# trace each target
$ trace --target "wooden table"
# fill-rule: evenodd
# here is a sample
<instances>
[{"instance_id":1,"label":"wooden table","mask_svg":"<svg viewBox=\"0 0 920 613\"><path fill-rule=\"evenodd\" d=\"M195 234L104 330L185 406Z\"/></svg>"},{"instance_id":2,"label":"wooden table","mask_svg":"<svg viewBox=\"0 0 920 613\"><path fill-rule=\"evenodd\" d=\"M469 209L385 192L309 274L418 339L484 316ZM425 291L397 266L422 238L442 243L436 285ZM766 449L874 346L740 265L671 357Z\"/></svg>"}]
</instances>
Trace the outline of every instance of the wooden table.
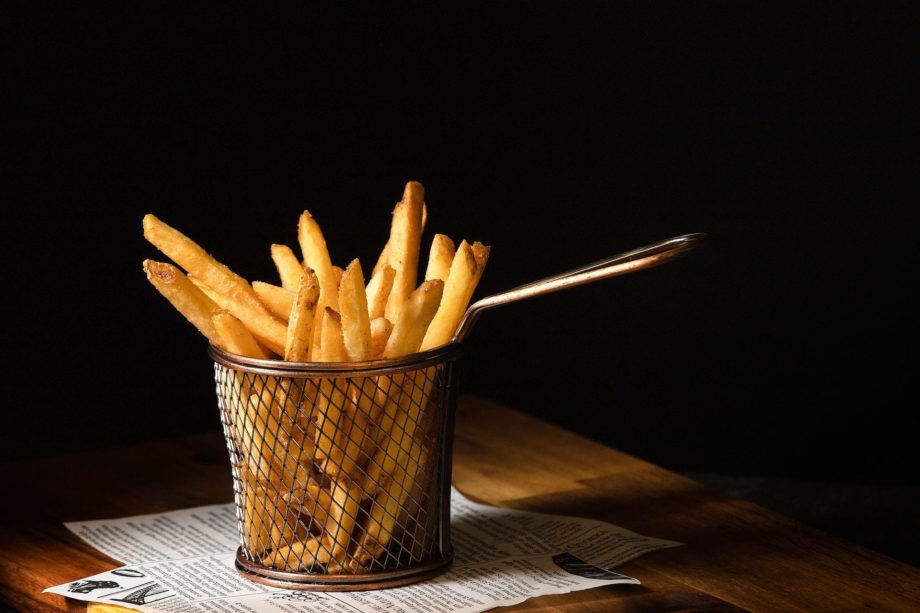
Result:
<instances>
[{"instance_id":1,"label":"wooden table","mask_svg":"<svg viewBox=\"0 0 920 613\"><path fill-rule=\"evenodd\" d=\"M685 542L687 546L648 554L617 569L642 580L643 586L616 586L532 599L510 609L524 611L836 611L863 609L882 611L920 611L920 570L745 502L727 498L681 476L484 399L466 396L460 400L455 448L454 483L468 497L498 506L602 519L645 534ZM80 541L62 526L63 521L132 515L228 501L231 497L228 462L223 442L218 436L206 435L0 466L0 475L7 486L0 525L0 602L23 611L83 610L82 603L40 593L42 589L91 575L119 565Z\"/></svg>"}]
</instances>

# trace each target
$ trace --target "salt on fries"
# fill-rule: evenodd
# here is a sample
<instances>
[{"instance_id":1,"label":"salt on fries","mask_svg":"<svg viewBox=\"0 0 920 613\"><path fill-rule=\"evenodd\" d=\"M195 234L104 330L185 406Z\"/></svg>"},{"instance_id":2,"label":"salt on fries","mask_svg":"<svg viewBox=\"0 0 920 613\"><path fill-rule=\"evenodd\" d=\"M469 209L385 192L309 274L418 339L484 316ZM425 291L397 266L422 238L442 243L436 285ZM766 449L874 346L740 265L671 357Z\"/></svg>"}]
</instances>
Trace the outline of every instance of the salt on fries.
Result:
<instances>
[{"instance_id":1,"label":"salt on fries","mask_svg":"<svg viewBox=\"0 0 920 613\"><path fill-rule=\"evenodd\" d=\"M285 571L357 572L387 555L387 546L403 529L431 479L429 443L425 439L425 405L434 385L436 366L394 375L308 380L299 387L289 379L266 377L247 382L237 374L222 384L225 395L241 398L244 406L231 412L230 433L246 459L241 468L243 534L247 546L266 566ZM489 246L462 241L457 247L447 235L434 234L422 283L418 284L422 232L428 216L421 183L408 182L392 216L389 238L366 283L361 263L355 258L344 269L334 265L318 221L306 210L299 218L297 237L303 261L285 244L271 244L271 257L280 278L276 283L255 281L251 284L207 253L202 247L153 215L143 217L144 236L178 266L146 260L142 263L149 282L216 347L239 355L299 362L354 362L403 356L445 345L455 333L489 258Z\"/></svg>"}]
</instances>

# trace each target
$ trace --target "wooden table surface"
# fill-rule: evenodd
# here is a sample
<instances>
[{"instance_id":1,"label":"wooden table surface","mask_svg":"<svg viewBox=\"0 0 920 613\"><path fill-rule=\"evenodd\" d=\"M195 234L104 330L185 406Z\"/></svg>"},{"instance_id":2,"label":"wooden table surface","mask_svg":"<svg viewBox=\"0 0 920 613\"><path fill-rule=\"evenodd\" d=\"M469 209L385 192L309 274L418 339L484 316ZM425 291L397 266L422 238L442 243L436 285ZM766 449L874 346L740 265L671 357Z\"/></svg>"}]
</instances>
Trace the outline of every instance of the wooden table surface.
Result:
<instances>
[{"instance_id":1,"label":"wooden table surface","mask_svg":"<svg viewBox=\"0 0 920 613\"><path fill-rule=\"evenodd\" d=\"M746 502L727 498L684 477L484 399L466 396L460 399L455 444L454 485L470 498L498 506L602 519L644 534L685 542L686 546L648 554L616 569L641 580L643 586L614 586L532 599L506 610L535 611L847 611L851 610L920 611L920 570ZM2 465L0 475L7 486L0 522L0 603L21 611L83 611L84 604L41 592L44 588L89 576L118 565L79 540L62 526L62 522L157 512L232 500L229 466L223 441L213 434Z\"/></svg>"}]
</instances>

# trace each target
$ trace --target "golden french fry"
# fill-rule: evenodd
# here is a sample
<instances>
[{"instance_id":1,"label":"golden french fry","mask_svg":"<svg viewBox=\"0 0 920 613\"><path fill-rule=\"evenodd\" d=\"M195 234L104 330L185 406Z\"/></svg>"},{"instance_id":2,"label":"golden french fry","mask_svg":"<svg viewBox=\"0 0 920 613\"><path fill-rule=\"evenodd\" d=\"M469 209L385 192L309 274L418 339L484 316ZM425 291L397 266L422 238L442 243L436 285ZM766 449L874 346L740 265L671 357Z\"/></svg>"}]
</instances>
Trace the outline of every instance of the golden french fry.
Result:
<instances>
[{"instance_id":1,"label":"golden french fry","mask_svg":"<svg viewBox=\"0 0 920 613\"><path fill-rule=\"evenodd\" d=\"M304 541L297 541L287 546L281 547L263 558L262 563L275 569L289 571L297 571L306 570L318 563L323 563L318 560L318 554L322 547L320 540L315 537L310 537Z\"/></svg>"},{"instance_id":2,"label":"golden french fry","mask_svg":"<svg viewBox=\"0 0 920 613\"><path fill-rule=\"evenodd\" d=\"M206 285L193 275L189 274L187 277L191 283L201 291L218 306L218 310L221 308L218 301L221 300L226 302L226 298L216 291Z\"/></svg>"},{"instance_id":3,"label":"golden french fry","mask_svg":"<svg viewBox=\"0 0 920 613\"><path fill-rule=\"evenodd\" d=\"M288 507L280 497L275 487L266 488L257 481L248 466L244 465L241 470L243 529L244 539L251 552L258 556L291 544L296 540L302 540L306 535L305 527L299 520L295 509Z\"/></svg>"},{"instance_id":4,"label":"golden french fry","mask_svg":"<svg viewBox=\"0 0 920 613\"><path fill-rule=\"evenodd\" d=\"M321 347L320 358L316 361L333 362L345 362L348 360L343 338L341 317L339 313L327 305L324 309L320 331L321 341Z\"/></svg>"},{"instance_id":5,"label":"golden french fry","mask_svg":"<svg viewBox=\"0 0 920 613\"><path fill-rule=\"evenodd\" d=\"M253 543L259 543L251 549L256 552L275 550L307 536L308 526L301 518L302 502L284 495L295 490L309 490L312 479L309 471L311 447L305 436L304 425L297 410L289 411L281 407L287 395L278 381L269 378L267 384L260 386L261 392L250 395L243 414L235 413L235 430L239 432L240 440L239 446L243 462L241 469L244 500L244 524L248 524L248 533Z\"/></svg>"},{"instance_id":6,"label":"golden french fry","mask_svg":"<svg viewBox=\"0 0 920 613\"><path fill-rule=\"evenodd\" d=\"M349 361L363 361L370 358L370 324L362 271L359 260L355 259L348 266L343 274L339 289L339 303L344 344Z\"/></svg>"},{"instance_id":7,"label":"golden french fry","mask_svg":"<svg viewBox=\"0 0 920 613\"><path fill-rule=\"evenodd\" d=\"M370 355L371 359L375 359L381 357L393 328L392 324L384 317L379 317L370 321L371 339L371 346Z\"/></svg>"},{"instance_id":8,"label":"golden french fry","mask_svg":"<svg viewBox=\"0 0 920 613\"><path fill-rule=\"evenodd\" d=\"M395 276L395 270L387 264L380 268L372 277L366 288L366 299L368 306L369 317L373 319L384 316L387 302L390 293L392 289Z\"/></svg>"},{"instance_id":9,"label":"golden french fry","mask_svg":"<svg viewBox=\"0 0 920 613\"><path fill-rule=\"evenodd\" d=\"M391 402L386 405L381 429L391 434L385 443L379 448L367 470L369 482L380 482L383 475L392 475L396 465L394 458L408 452L423 410L431 394L435 372L434 367L408 376L409 386L394 377L394 381L410 391L398 395L396 406ZM484 268L490 249L478 243L476 254L464 240L455 254L437 313L428 327L419 350L424 351L447 343L455 332L481 275L481 269L477 270L477 255ZM397 331L395 327L388 344L389 348Z\"/></svg>"},{"instance_id":10,"label":"golden french fry","mask_svg":"<svg viewBox=\"0 0 920 613\"><path fill-rule=\"evenodd\" d=\"M477 241L473 243L471 250L476 261L477 267L475 280L477 285L481 278L489 258L491 248Z\"/></svg>"},{"instance_id":11,"label":"golden french fry","mask_svg":"<svg viewBox=\"0 0 920 613\"><path fill-rule=\"evenodd\" d=\"M273 315L283 322L287 322L290 316L291 311L296 295L295 291L291 291L275 285L255 280L252 284L253 288L263 303Z\"/></svg>"},{"instance_id":12,"label":"golden french fry","mask_svg":"<svg viewBox=\"0 0 920 613\"><path fill-rule=\"evenodd\" d=\"M480 274L477 270L477 264L476 259L468 243L464 240L459 247L453 259L444 289L444 295L437 312L428 328L421 345L422 351L443 345L450 341L458 326L468 305Z\"/></svg>"},{"instance_id":13,"label":"golden french fry","mask_svg":"<svg viewBox=\"0 0 920 613\"><path fill-rule=\"evenodd\" d=\"M314 330L315 318L320 292L319 283L315 273L311 268L302 269L294 304L291 310L286 339L284 355L284 359L290 361L309 361L313 336L320 333Z\"/></svg>"},{"instance_id":14,"label":"golden french fry","mask_svg":"<svg viewBox=\"0 0 920 613\"><path fill-rule=\"evenodd\" d=\"M365 439L372 438L364 433L370 429L367 417L369 408L368 394L360 395L356 386L345 379L329 379L320 380L316 398L315 420L316 424L316 459L322 462L323 471L332 476L353 475L356 464L363 459L362 450L370 445ZM348 358L343 338L340 314L327 307L323 320L321 348L321 361L336 362L346 362ZM373 385L369 378L365 385ZM356 405L360 401L363 407Z\"/></svg>"},{"instance_id":15,"label":"golden french fry","mask_svg":"<svg viewBox=\"0 0 920 613\"><path fill-rule=\"evenodd\" d=\"M322 461L321 466L323 473L334 479L343 478L351 478L356 479L360 478L359 464L368 457L362 452L365 442L370 449L375 442L375 437L364 434L364 429L368 427L366 415L360 412L355 404L350 399L344 409L336 412L339 418L335 421L327 420L323 424L332 429L330 435L335 441L328 454ZM359 425L355 417L360 415L363 425ZM326 411L325 415L329 415L332 411ZM347 389L350 393L353 388ZM320 453L315 454L319 457Z\"/></svg>"},{"instance_id":16,"label":"golden french fry","mask_svg":"<svg viewBox=\"0 0 920 613\"><path fill-rule=\"evenodd\" d=\"M400 315L400 319L394 324L382 354L383 358L394 358L417 351L427 328L437 310L442 297L444 283L438 279L423 282L411 295ZM390 430L397 407L392 400L387 398L392 381L399 385L404 381L402 375L395 375L392 379L380 378L377 395L378 403L384 405L384 415L379 427L386 433ZM380 455L381 449L376 454ZM395 458L395 453L390 459Z\"/></svg>"},{"instance_id":17,"label":"golden french fry","mask_svg":"<svg viewBox=\"0 0 920 613\"><path fill-rule=\"evenodd\" d=\"M422 372L406 376L397 374L389 378L381 378L378 384L378 402L385 407L379 423L380 431L388 434L368 465L365 489L372 494L387 475L393 476L399 454L408 453L421 412L430 392L432 376L432 367ZM415 352L439 304L444 284L439 280L431 280L423 283L410 297L390 335L382 357L390 358ZM393 393L393 385L404 390Z\"/></svg>"},{"instance_id":18,"label":"golden french fry","mask_svg":"<svg viewBox=\"0 0 920 613\"><path fill-rule=\"evenodd\" d=\"M229 351L238 355L260 358L269 358L268 354L261 348L254 337L242 322L226 310L218 310L212 316L212 322L223 342L223 346Z\"/></svg>"},{"instance_id":19,"label":"golden french fry","mask_svg":"<svg viewBox=\"0 0 920 613\"><path fill-rule=\"evenodd\" d=\"M389 259L389 240L388 240L381 252L375 265L372 271L372 277L377 275L377 274L384 266L388 265ZM422 205L422 213L421 226L423 232L427 222L428 212L427 207L424 202Z\"/></svg>"},{"instance_id":20,"label":"golden french fry","mask_svg":"<svg viewBox=\"0 0 920 613\"><path fill-rule=\"evenodd\" d=\"M212 315L219 310L218 305L196 286L179 270L175 266L144 259L143 268L150 283L191 323L214 345L225 349L223 342L211 320Z\"/></svg>"},{"instance_id":21,"label":"golden french fry","mask_svg":"<svg viewBox=\"0 0 920 613\"><path fill-rule=\"evenodd\" d=\"M435 234L430 251L425 277L425 280L438 279L446 282L455 251L455 246L452 240L448 236L441 234Z\"/></svg>"},{"instance_id":22,"label":"golden french fry","mask_svg":"<svg viewBox=\"0 0 920 613\"><path fill-rule=\"evenodd\" d=\"M367 408L359 409L356 403L358 394L354 385L343 379L330 379L321 380L317 394L315 418L316 422L316 460L323 460L323 470L330 475L352 475L356 464L362 459L362 450L365 446L365 432L368 428L366 416ZM340 315L327 306L323 319L320 355L323 362L347 362L348 357L344 342Z\"/></svg>"},{"instance_id":23,"label":"golden french fry","mask_svg":"<svg viewBox=\"0 0 920 613\"><path fill-rule=\"evenodd\" d=\"M262 483L280 486L279 492L289 492L308 489L312 481L308 468L312 465L313 442L306 436L306 424L296 406L288 406L284 401L288 394L277 381L270 381L268 386L261 386L261 392L251 394L246 409L246 416L243 428L243 451L250 466Z\"/></svg>"},{"instance_id":24,"label":"golden french fry","mask_svg":"<svg viewBox=\"0 0 920 613\"><path fill-rule=\"evenodd\" d=\"M286 492L281 496L292 505L297 507L309 532L314 533L320 532L326 524L329 510L331 506L331 499L328 488L311 479L306 487L296 486L292 488L290 492Z\"/></svg>"},{"instance_id":25,"label":"golden french fry","mask_svg":"<svg viewBox=\"0 0 920 613\"><path fill-rule=\"evenodd\" d=\"M318 224L308 211L304 211L301 216L298 227L299 240L304 259L304 265L313 269L319 281L320 295L314 324L318 329L327 306L333 309L338 309L337 284L330 257L322 232ZM319 340L319 336L314 336L313 346L310 351L315 354Z\"/></svg>"},{"instance_id":26,"label":"golden french fry","mask_svg":"<svg viewBox=\"0 0 920 613\"><path fill-rule=\"evenodd\" d=\"M262 555L265 551L270 549L271 533L269 517L265 510L270 501L265 488L259 485L252 472L245 463L240 469L241 477L241 486L243 538L247 547L256 555Z\"/></svg>"},{"instance_id":27,"label":"golden french fry","mask_svg":"<svg viewBox=\"0 0 920 613\"><path fill-rule=\"evenodd\" d=\"M345 424L347 436L344 441L344 448L341 458L335 453L323 466L327 473L333 476L345 475L355 479L357 466L373 453L377 437L377 421L382 407L374 400L378 390L377 379L373 377L352 380L348 393L350 402L345 406L349 417ZM342 312L343 335L349 361L363 361L371 358L371 331L360 263L355 259L346 270L340 288L339 301Z\"/></svg>"},{"instance_id":28,"label":"golden french fry","mask_svg":"<svg viewBox=\"0 0 920 613\"><path fill-rule=\"evenodd\" d=\"M445 284L439 280L430 280L422 283L409 297L406 303L394 325L383 353L383 357L390 358L409 354L417 351L429 325L438 310Z\"/></svg>"},{"instance_id":29,"label":"golden french fry","mask_svg":"<svg viewBox=\"0 0 920 613\"><path fill-rule=\"evenodd\" d=\"M370 510L370 515L359 551L359 561L365 565L383 553L393 536L398 521L404 529L408 522L404 519L415 516L418 510L417 503L427 486L426 480L428 457L428 452L423 446L416 443L407 451L401 451L393 477L384 489L379 492Z\"/></svg>"},{"instance_id":30,"label":"golden french fry","mask_svg":"<svg viewBox=\"0 0 920 613\"><path fill-rule=\"evenodd\" d=\"M339 423L339 429L346 434L339 439L344 447L341 454L335 452L322 466L331 477L344 475L355 478L356 465L373 452L376 436L375 420L380 408L374 404L375 389L374 378L366 377L351 381L348 390L348 401L346 405L347 419ZM363 361L370 358L371 336L363 277L359 261L355 258L345 271L339 289L339 301L341 312L343 339L349 361Z\"/></svg>"},{"instance_id":31,"label":"golden french fry","mask_svg":"<svg viewBox=\"0 0 920 613\"><path fill-rule=\"evenodd\" d=\"M325 459L331 457L334 451L340 456L342 428L344 424L345 382L337 385L335 379L321 379L316 404L316 459ZM346 361L347 357L342 336L340 315L327 306L324 311L320 330L321 342L317 361L338 362Z\"/></svg>"},{"instance_id":32,"label":"golden french fry","mask_svg":"<svg viewBox=\"0 0 920 613\"><path fill-rule=\"evenodd\" d=\"M299 279L303 268L301 263L290 247L280 244L271 244L271 255L277 269L281 283L283 288L293 292L297 290Z\"/></svg>"},{"instance_id":33,"label":"golden french fry","mask_svg":"<svg viewBox=\"0 0 920 613\"><path fill-rule=\"evenodd\" d=\"M396 206L393 215L388 251L388 263L396 272L392 288L389 295L384 315L394 323L398 320L399 313L416 284L419 251L422 226L421 222L424 193L424 189L420 183L411 181L405 187L403 198Z\"/></svg>"},{"instance_id":34,"label":"golden french fry","mask_svg":"<svg viewBox=\"0 0 920 613\"><path fill-rule=\"evenodd\" d=\"M351 535L355 525L361 500L361 489L347 479L333 481L331 494L332 504L323 537L324 543L334 559L341 563L350 543Z\"/></svg>"},{"instance_id":35,"label":"golden french fry","mask_svg":"<svg viewBox=\"0 0 920 613\"><path fill-rule=\"evenodd\" d=\"M332 268L335 281L337 288L341 285L342 278L345 270L338 266L333 265Z\"/></svg>"},{"instance_id":36,"label":"golden french fry","mask_svg":"<svg viewBox=\"0 0 920 613\"><path fill-rule=\"evenodd\" d=\"M380 270L384 267L389 265L389 239L381 251L381 252L375 265L372 271L372 278L377 275Z\"/></svg>"},{"instance_id":37,"label":"golden french fry","mask_svg":"<svg viewBox=\"0 0 920 613\"><path fill-rule=\"evenodd\" d=\"M259 308L254 308L246 301L239 301L232 297L221 293L214 288L206 285L201 279L190 273L188 278L215 302L222 309L228 311L245 324L252 334L262 346L279 355L283 355L286 332L286 326L267 311L265 307L259 301Z\"/></svg>"},{"instance_id":38,"label":"golden french fry","mask_svg":"<svg viewBox=\"0 0 920 613\"><path fill-rule=\"evenodd\" d=\"M182 233L166 224L150 213L143 218L144 237L151 243L189 273L200 279L204 284L221 294L231 297L234 301L247 304L250 308L268 313L247 281L211 256L201 247ZM246 318L234 313L238 317L246 323Z\"/></svg>"}]
</instances>

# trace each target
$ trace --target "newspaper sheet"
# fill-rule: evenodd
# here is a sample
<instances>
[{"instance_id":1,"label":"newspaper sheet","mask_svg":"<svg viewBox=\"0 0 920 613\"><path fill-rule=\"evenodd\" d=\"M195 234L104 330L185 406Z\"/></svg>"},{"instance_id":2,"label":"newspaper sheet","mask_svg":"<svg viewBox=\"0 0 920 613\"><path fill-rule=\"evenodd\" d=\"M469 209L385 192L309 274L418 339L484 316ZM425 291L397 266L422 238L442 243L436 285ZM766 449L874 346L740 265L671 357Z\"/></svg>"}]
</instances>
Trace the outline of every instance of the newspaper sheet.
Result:
<instances>
[{"instance_id":1,"label":"newspaper sheet","mask_svg":"<svg viewBox=\"0 0 920 613\"><path fill-rule=\"evenodd\" d=\"M231 503L126 518L68 523L66 527L107 555L127 564L122 567L44 591L81 600L117 604L147 612L306 612L319 611L413 613L471 613L517 603L535 596L564 593L612 584L639 584L637 580L608 569L648 552L681 545L677 542L647 537L601 521L496 508L472 502L453 489L451 507L455 563L443 576L415 585L379 591L325 593L275 589L244 579L234 568L234 554L239 542L236 513Z\"/></svg>"}]
</instances>

